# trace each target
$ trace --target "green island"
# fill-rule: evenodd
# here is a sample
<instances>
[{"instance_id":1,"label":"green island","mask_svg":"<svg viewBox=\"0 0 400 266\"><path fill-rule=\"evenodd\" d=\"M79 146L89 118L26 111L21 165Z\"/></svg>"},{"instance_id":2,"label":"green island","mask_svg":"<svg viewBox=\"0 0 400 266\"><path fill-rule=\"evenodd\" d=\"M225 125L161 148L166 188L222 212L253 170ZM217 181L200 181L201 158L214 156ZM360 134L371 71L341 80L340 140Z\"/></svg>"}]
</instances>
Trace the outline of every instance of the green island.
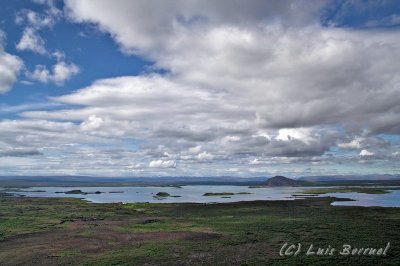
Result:
<instances>
[{"instance_id":1,"label":"green island","mask_svg":"<svg viewBox=\"0 0 400 266\"><path fill-rule=\"evenodd\" d=\"M160 200L162 200L168 197L177 198L182 196L176 195L170 195L169 193L165 192L159 192L154 196L152 197Z\"/></svg>"},{"instance_id":2,"label":"green island","mask_svg":"<svg viewBox=\"0 0 400 266\"><path fill-rule=\"evenodd\" d=\"M230 196L235 195L235 193L229 192L217 192L215 193L209 192L205 193L204 192L203 196Z\"/></svg>"},{"instance_id":3,"label":"green island","mask_svg":"<svg viewBox=\"0 0 400 266\"><path fill-rule=\"evenodd\" d=\"M87 193L80 190L69 190L71 191L61 192L54 192L57 193L62 194L60 193L69 194L77 194L86 195Z\"/></svg>"},{"instance_id":4,"label":"green island","mask_svg":"<svg viewBox=\"0 0 400 266\"><path fill-rule=\"evenodd\" d=\"M262 201L216 204L166 204L132 203L97 204L71 198L54 198L0 197L0 259L2 265L31 264L46 265L190 265L400 265L400 208L368 207L334 207L329 204L340 199L326 197L318 198L309 198L291 201ZM390 248L386 256L307 256L302 253L297 256L280 257L279 252L284 243L302 243L304 250L312 243L315 247L325 248L329 245L340 249L344 243L356 247L384 247L390 241Z\"/></svg>"},{"instance_id":5,"label":"green island","mask_svg":"<svg viewBox=\"0 0 400 266\"><path fill-rule=\"evenodd\" d=\"M71 195L75 194L76 195L81 195L96 194L100 194L105 193L100 191L90 192L84 192L81 190L69 190L71 191L62 192L58 191L54 193L60 194L64 194Z\"/></svg>"},{"instance_id":6,"label":"green island","mask_svg":"<svg viewBox=\"0 0 400 266\"><path fill-rule=\"evenodd\" d=\"M249 192L241 192L237 193L229 192L217 192L215 193L209 192L205 193L204 192L203 196L225 196L240 195L253 194Z\"/></svg>"},{"instance_id":7,"label":"green island","mask_svg":"<svg viewBox=\"0 0 400 266\"><path fill-rule=\"evenodd\" d=\"M171 195L169 193L165 192L159 192L155 195L158 197L168 197Z\"/></svg>"}]
</instances>

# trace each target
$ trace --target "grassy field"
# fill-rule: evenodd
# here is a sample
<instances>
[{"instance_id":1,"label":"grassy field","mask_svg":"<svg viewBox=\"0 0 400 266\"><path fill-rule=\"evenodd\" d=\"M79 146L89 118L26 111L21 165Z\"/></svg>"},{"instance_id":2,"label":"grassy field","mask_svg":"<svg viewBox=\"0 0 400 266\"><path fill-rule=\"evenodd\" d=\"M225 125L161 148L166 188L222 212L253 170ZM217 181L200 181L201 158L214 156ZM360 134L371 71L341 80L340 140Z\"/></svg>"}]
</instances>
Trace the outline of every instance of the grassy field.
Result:
<instances>
[{"instance_id":1,"label":"grassy field","mask_svg":"<svg viewBox=\"0 0 400 266\"><path fill-rule=\"evenodd\" d=\"M24 264L53 265L221 265L394 265L400 265L400 208L391 208L335 207L329 205L333 198L314 198L292 201L247 202L222 204L94 204L75 199L4 197L0 198L0 265ZM386 256L341 256L337 254L330 256L306 256L305 253L310 244L323 248L330 246L340 249L344 243L356 247L384 248L390 241L390 247ZM296 256L280 256L279 251L285 243L303 245L300 254Z\"/></svg>"}]
</instances>

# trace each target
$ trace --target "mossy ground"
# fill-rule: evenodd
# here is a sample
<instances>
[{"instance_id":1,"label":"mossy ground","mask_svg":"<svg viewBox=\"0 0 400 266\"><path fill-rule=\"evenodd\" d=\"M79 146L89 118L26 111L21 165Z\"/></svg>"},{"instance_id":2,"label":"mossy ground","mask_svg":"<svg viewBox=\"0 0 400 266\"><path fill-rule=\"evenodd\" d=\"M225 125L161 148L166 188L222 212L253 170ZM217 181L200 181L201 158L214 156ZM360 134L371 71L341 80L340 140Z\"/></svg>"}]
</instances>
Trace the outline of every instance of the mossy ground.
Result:
<instances>
[{"instance_id":1,"label":"mossy ground","mask_svg":"<svg viewBox=\"0 0 400 266\"><path fill-rule=\"evenodd\" d=\"M292 201L243 202L239 203L214 204L94 204L75 199L39 198L8 198L0 198L0 257L1 265L25 264L97 265L267 265L400 265L400 208L331 207L332 198L314 198ZM384 247L389 240L391 247L386 257L358 256L307 256L302 253L296 257L279 257L279 250L284 243L301 243L305 247L311 244L321 247L334 246L339 248L344 244L360 247Z\"/></svg>"}]
</instances>

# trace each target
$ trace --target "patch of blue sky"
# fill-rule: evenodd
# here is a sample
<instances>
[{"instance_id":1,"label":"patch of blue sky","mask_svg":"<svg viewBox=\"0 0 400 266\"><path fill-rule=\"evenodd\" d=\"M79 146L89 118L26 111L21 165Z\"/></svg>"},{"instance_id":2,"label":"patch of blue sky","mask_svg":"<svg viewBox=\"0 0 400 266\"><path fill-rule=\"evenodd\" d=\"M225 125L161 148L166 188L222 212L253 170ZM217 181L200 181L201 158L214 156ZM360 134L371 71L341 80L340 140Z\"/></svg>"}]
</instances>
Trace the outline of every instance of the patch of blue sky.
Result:
<instances>
[{"instance_id":1,"label":"patch of blue sky","mask_svg":"<svg viewBox=\"0 0 400 266\"><path fill-rule=\"evenodd\" d=\"M390 134L378 134L377 137L390 142L392 144L400 144L400 135Z\"/></svg>"},{"instance_id":2,"label":"patch of blue sky","mask_svg":"<svg viewBox=\"0 0 400 266\"><path fill-rule=\"evenodd\" d=\"M323 11L320 18L321 24L325 26L359 28L383 28L400 27L400 1L394 0L360 0L356 1L340 0L332 0L328 6Z\"/></svg>"},{"instance_id":3,"label":"patch of blue sky","mask_svg":"<svg viewBox=\"0 0 400 266\"><path fill-rule=\"evenodd\" d=\"M39 102L46 101L48 96L58 96L90 85L94 80L119 76L140 75L149 71L164 74L164 70L156 69L151 61L136 55L129 55L120 51L117 45L110 36L89 25L82 27L82 25L59 20L52 29L46 28L39 29L38 33L45 41L46 55L38 54L31 51L20 51L15 48L22 35L25 26L16 24L15 20L21 9L27 9L43 13L43 6L27 1L14 1L6 0L7 4L1 5L5 8L0 8L0 30L5 31L6 40L5 51L21 58L24 62L25 68L20 74L19 82L13 85L13 89L2 95L2 102L11 105L19 105L34 101ZM49 69L57 62L55 57L50 55L57 51L64 53L66 62L75 64L79 67L80 73L68 80L61 86L51 83L30 82L25 74L34 70L36 65L42 65ZM0 112L0 118L13 118L14 114Z\"/></svg>"}]
</instances>

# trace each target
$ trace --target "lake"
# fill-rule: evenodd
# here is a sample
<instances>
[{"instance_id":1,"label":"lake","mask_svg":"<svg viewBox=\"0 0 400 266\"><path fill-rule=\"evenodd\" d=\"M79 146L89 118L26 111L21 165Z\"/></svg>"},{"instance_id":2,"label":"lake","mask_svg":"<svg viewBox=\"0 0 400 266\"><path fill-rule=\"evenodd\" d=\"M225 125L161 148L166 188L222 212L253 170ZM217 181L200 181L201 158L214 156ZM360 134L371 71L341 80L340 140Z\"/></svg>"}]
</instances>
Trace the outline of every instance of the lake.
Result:
<instances>
[{"instance_id":1,"label":"lake","mask_svg":"<svg viewBox=\"0 0 400 266\"><path fill-rule=\"evenodd\" d=\"M143 202L156 203L216 203L261 200L294 200L297 198L292 195L300 194L305 190L310 189L310 187L278 187L250 188L246 186L210 185L189 185L180 187L159 187L155 186L137 187L33 187L15 192L16 194L31 197L68 197L79 198L96 203L114 203L118 202L127 203ZM344 193L329 193L318 196L329 196L341 198L349 198L356 201L343 201L333 202L332 205L337 206L371 206L394 207L400 207L400 190L392 190L387 194ZM88 194L84 195L80 194L67 194L63 193L72 190L80 190ZM225 195L203 196L206 193L225 193L223 192L233 193L233 195ZM165 192L171 195L168 197L156 197L157 192ZM101 194L93 194L99 190Z\"/></svg>"},{"instance_id":2,"label":"lake","mask_svg":"<svg viewBox=\"0 0 400 266\"><path fill-rule=\"evenodd\" d=\"M400 190L387 190L391 193L383 194L373 194L357 193L353 192L349 193L329 193L324 195L328 196L332 196L340 198L350 198L355 201L347 201L333 202L332 205L337 206L360 206L369 207L373 206L392 207L400 207Z\"/></svg>"}]
</instances>

